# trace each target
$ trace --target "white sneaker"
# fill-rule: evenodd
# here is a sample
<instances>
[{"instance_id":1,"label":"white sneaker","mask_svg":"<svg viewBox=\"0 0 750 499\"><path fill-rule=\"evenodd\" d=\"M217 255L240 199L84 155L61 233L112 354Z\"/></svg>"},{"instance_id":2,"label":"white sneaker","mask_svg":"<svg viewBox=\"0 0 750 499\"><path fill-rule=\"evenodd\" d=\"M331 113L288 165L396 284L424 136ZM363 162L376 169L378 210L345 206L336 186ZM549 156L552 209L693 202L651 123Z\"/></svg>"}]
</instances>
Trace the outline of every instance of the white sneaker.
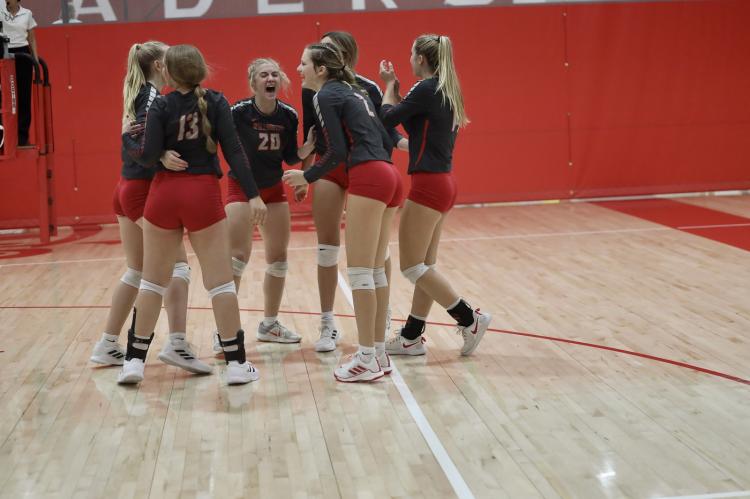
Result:
<instances>
[{"instance_id":1,"label":"white sneaker","mask_svg":"<svg viewBox=\"0 0 750 499\"><path fill-rule=\"evenodd\" d=\"M167 364L181 368L189 372L197 374L208 374L212 372L212 367L198 359L191 346L185 339L168 338L157 358Z\"/></svg>"},{"instance_id":2,"label":"white sneaker","mask_svg":"<svg viewBox=\"0 0 750 499\"><path fill-rule=\"evenodd\" d=\"M369 363L364 362L362 357L358 352L348 357L347 362L334 369L334 375L337 380L343 382L347 382L370 381L375 380L385 375L375 355L373 355Z\"/></svg>"},{"instance_id":3,"label":"white sneaker","mask_svg":"<svg viewBox=\"0 0 750 499\"><path fill-rule=\"evenodd\" d=\"M327 352L334 351L340 340L341 335L337 329L330 325L325 323L322 323L319 329L320 333L320 338L316 342L314 346L316 352Z\"/></svg>"},{"instance_id":4,"label":"white sneaker","mask_svg":"<svg viewBox=\"0 0 750 499\"><path fill-rule=\"evenodd\" d=\"M223 356L224 353L220 341L219 331L214 331L213 336L213 341L212 350L215 356Z\"/></svg>"},{"instance_id":5,"label":"white sneaker","mask_svg":"<svg viewBox=\"0 0 750 499\"><path fill-rule=\"evenodd\" d=\"M271 326L266 326L260 321L256 335L257 341L284 343L299 343L301 340L301 336L295 333L284 326L279 321L275 321Z\"/></svg>"},{"instance_id":6,"label":"white sneaker","mask_svg":"<svg viewBox=\"0 0 750 499\"><path fill-rule=\"evenodd\" d=\"M227 364L225 375L226 381L228 385L241 384L246 384L259 379L259 372L249 360L242 364L236 361L232 361Z\"/></svg>"},{"instance_id":7,"label":"white sneaker","mask_svg":"<svg viewBox=\"0 0 750 499\"><path fill-rule=\"evenodd\" d=\"M400 331L385 342L385 351L390 355L406 355L417 356L426 354L426 348L424 345L426 338L422 335L413 340L408 339L401 336Z\"/></svg>"},{"instance_id":8,"label":"white sneaker","mask_svg":"<svg viewBox=\"0 0 750 499\"><path fill-rule=\"evenodd\" d=\"M391 373L393 369L393 365L392 365L390 357L385 351L382 355L377 356L378 363L386 376Z\"/></svg>"},{"instance_id":9,"label":"white sneaker","mask_svg":"<svg viewBox=\"0 0 750 499\"><path fill-rule=\"evenodd\" d=\"M133 359L124 361L123 367L118 376L117 384L136 384L140 382L144 379L144 370L145 368L144 363L141 359L133 358Z\"/></svg>"},{"instance_id":10,"label":"white sneaker","mask_svg":"<svg viewBox=\"0 0 750 499\"><path fill-rule=\"evenodd\" d=\"M117 342L104 340L103 339L98 341L95 345L89 361L99 364L106 365L123 365L126 353L124 348Z\"/></svg>"},{"instance_id":11,"label":"white sneaker","mask_svg":"<svg viewBox=\"0 0 750 499\"><path fill-rule=\"evenodd\" d=\"M489 326L492 316L487 313L481 314L478 308L474 312L474 321L470 326L464 327L459 326L457 332L463 336L464 344L461 350L461 355L469 355L474 352Z\"/></svg>"}]
</instances>

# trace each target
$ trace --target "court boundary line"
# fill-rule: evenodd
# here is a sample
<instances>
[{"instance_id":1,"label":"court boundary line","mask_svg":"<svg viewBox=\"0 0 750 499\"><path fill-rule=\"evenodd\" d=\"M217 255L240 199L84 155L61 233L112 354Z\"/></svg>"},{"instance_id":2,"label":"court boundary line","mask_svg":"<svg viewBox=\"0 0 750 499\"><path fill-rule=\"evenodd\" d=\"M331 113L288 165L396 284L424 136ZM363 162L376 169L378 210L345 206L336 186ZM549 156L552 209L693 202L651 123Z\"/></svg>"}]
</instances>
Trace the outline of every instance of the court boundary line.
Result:
<instances>
[{"instance_id":1,"label":"court boundary line","mask_svg":"<svg viewBox=\"0 0 750 499\"><path fill-rule=\"evenodd\" d=\"M432 428L416 399L401 375L395 363L391 359L392 371L390 376L417 427L456 494L461 499L474 499L474 495L437 435ZM354 309L352 290L339 270L338 275L338 285L350 306Z\"/></svg>"}]
</instances>

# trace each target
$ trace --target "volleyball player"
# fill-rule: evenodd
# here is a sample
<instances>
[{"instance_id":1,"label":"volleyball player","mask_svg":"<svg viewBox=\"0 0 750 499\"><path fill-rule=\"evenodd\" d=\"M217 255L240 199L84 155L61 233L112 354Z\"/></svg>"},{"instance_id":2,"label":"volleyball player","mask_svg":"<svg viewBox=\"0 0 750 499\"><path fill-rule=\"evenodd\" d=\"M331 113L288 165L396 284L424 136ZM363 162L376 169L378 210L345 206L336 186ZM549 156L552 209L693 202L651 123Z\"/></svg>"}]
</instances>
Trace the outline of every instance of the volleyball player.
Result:
<instances>
[{"instance_id":1,"label":"volleyball player","mask_svg":"<svg viewBox=\"0 0 750 499\"><path fill-rule=\"evenodd\" d=\"M410 61L414 75L420 79L402 100L398 91L398 82L391 62L381 61L381 76L386 85L380 117L387 126L403 124L409 136L409 163L408 172L411 176L412 185L400 219L399 240L401 271L415 286L411 313L404 327L387 342L386 349L389 354L423 355L425 351L423 336L426 318L433 300L438 302L457 322L458 331L463 337L462 355L469 355L476 349L491 321L490 315L471 308L469 304L456 293L448 281L435 267L443 222L454 204L457 193L456 183L452 175L452 155L459 128L466 126L469 122L464 108L460 85L453 61L452 43L447 36L428 34L417 37L413 44Z\"/></svg>"},{"instance_id":2,"label":"volleyball player","mask_svg":"<svg viewBox=\"0 0 750 499\"><path fill-rule=\"evenodd\" d=\"M318 238L318 280L321 310L320 338L315 345L316 351L333 351L341 338L334 319L333 309L336 289L338 281L338 260L340 241L340 227L348 181L345 165L341 164L324 176L321 182L317 182L313 199L313 215ZM339 49L346 67L353 72L358 60L358 46L355 39L350 33L342 31L332 31L324 34L321 43L331 43ZM373 105L374 113L379 114L382 98L382 93L376 83L354 72L355 83L367 92ZM302 96L304 131L305 135L315 124L315 112L312 101L315 91L303 87ZM408 140L402 137L393 127L386 128L392 144L403 150L408 150ZM316 146L318 157L326 153L324 138L319 134ZM391 269L389 251L386 251L385 271L389 282ZM376 343L383 343L385 334L385 330L376 334ZM379 303L388 309L388 302L386 298ZM386 330L389 329L390 313L386 317ZM311 164L314 158L310 157L305 163L305 168ZM380 290L387 296L388 290Z\"/></svg>"},{"instance_id":3,"label":"volleyball player","mask_svg":"<svg viewBox=\"0 0 750 499\"><path fill-rule=\"evenodd\" d=\"M153 181L144 212L144 271L136 304L137 316L129 333L126 361L118 379L119 383L139 383L144 377L144 365L168 279L170 266L186 228L201 267L204 285L209 292L227 366L225 376L228 384L247 383L259 379L259 372L246 358L235 285L233 281L227 224L218 179L221 174L217 153L217 142L249 201L252 210L251 223L263 224L266 211L235 129L229 104L221 93L203 88L201 84L208 72L201 52L191 45L179 45L168 48L165 59L168 81L174 91L155 100L150 109L142 133L135 139L126 125L122 129L129 153L143 165L154 165L163 150L174 150L187 164L183 171L176 172L160 168Z\"/></svg>"},{"instance_id":4,"label":"volleyball player","mask_svg":"<svg viewBox=\"0 0 750 499\"><path fill-rule=\"evenodd\" d=\"M127 155L123 144L121 177L114 192L113 202L128 267L115 289L102 338L95 345L90 360L95 363L107 365L122 365L127 354L117 342L120 332L135 301L141 278L143 251L142 217L154 169L141 166ZM123 115L126 120L143 120L150 106L159 94L159 90L166 84L163 73L165 52L169 48L161 42L150 41L142 44L134 44L129 51L127 69L123 90L124 108ZM186 321L188 290L191 272L187 262L184 246L180 244L177 259L165 297L169 326L171 333L159 355L160 360L192 372L201 374L210 373L212 368L198 359L186 339ZM163 156L165 166L181 168L182 159L175 158L171 151Z\"/></svg>"},{"instance_id":5,"label":"volleyball player","mask_svg":"<svg viewBox=\"0 0 750 499\"><path fill-rule=\"evenodd\" d=\"M278 313L282 297L288 265L287 254L291 228L289 206L282 179L282 162L293 165L298 163L312 152L314 147L312 130L303 147L297 148L298 115L294 108L278 98L279 92L288 87L289 80L276 61L267 57L253 60L248 68L249 87L254 96L237 102L232 108L232 115L243 148L250 161L254 178L267 209L266 223L260 228L264 243L267 266L263 283L264 297L264 318L258 326L257 340L284 343L298 343L302 338L278 321ZM227 203L225 208L229 224L234 282L239 290L241 278L251 253L253 226L250 222L251 210L245 194L234 173L230 171L229 176ZM307 193L307 186L300 186L294 193L296 200L303 200ZM221 353L221 347L217 339L214 344L214 352Z\"/></svg>"},{"instance_id":6,"label":"volleyball player","mask_svg":"<svg viewBox=\"0 0 750 499\"><path fill-rule=\"evenodd\" d=\"M317 126L325 141L325 154L306 170L289 170L284 175L285 182L294 188L318 181L344 161L349 183L347 201L346 248L349 280L352 291L359 342L358 350L333 372L337 380L345 382L368 381L381 377L391 369L387 354L376 349L374 342L376 331L385 329L385 309L377 305L383 296L382 290L388 285L383 266L392 220L401 200L401 185L398 173L390 162L390 153L387 149L390 140L367 95L356 86L353 73L346 65L338 48L331 44L321 43L308 46L304 51L298 68L305 87L316 91L313 101L317 118Z\"/></svg>"}]
</instances>

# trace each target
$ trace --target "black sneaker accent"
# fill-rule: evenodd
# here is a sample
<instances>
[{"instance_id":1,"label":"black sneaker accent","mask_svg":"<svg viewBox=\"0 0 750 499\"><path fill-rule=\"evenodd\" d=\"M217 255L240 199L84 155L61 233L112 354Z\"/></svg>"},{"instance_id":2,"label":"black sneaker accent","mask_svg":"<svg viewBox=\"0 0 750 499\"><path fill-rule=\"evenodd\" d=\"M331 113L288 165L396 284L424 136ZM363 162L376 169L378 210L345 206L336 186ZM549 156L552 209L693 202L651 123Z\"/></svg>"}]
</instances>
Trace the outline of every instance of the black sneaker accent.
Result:
<instances>
[{"instance_id":1,"label":"black sneaker accent","mask_svg":"<svg viewBox=\"0 0 750 499\"><path fill-rule=\"evenodd\" d=\"M225 361L228 363L231 361L236 361L241 364L246 363L246 354L244 344L244 330L238 330L236 338L232 340L225 341L219 336L220 343L224 352ZM238 349L231 351L227 351L227 347L230 347L236 345Z\"/></svg>"}]
</instances>

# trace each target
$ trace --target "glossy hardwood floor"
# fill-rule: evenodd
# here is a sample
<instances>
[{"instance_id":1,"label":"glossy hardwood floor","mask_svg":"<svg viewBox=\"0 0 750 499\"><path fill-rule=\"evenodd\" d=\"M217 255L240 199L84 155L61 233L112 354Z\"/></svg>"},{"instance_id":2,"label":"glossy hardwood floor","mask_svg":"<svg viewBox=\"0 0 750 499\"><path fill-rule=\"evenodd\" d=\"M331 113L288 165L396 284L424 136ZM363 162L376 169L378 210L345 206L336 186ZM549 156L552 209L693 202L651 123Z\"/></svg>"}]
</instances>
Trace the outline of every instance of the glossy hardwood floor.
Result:
<instances>
[{"instance_id":1,"label":"glossy hardwood floor","mask_svg":"<svg viewBox=\"0 0 750 499\"><path fill-rule=\"evenodd\" d=\"M316 354L318 311L314 233L306 230L293 233L282 322L304 336L301 345L257 344L249 333L248 355L261 371L260 382L227 388L218 374L224 362L211 356L212 315L194 256L187 334L203 359L216 365L215 375L196 377L155 359L166 332L165 318L160 319L143 382L137 388L116 385L117 368L98 368L87 361L94 343L100 337L113 286L125 268L116 227L62 229L55 245L40 248L29 235L0 237L0 466L0 497L156 497L330 497L636 498L681 496L750 498L750 251L593 204L561 204L455 209L445 227L438 266L474 307L494 313L492 328L473 357L459 357L460 338L450 326L429 325L426 357L395 358L398 373L375 383L354 386L335 382L332 372L342 354L354 351L355 327L345 293L338 293L336 308L345 339L336 353ZM258 244L239 295L245 329L253 332L262 316L260 286L265 266ZM750 218L750 197L679 199L677 203ZM396 272L393 279L392 306L395 320L407 317L412 285ZM449 316L435 305L429 320L449 324ZM398 269L398 248L394 233L391 251Z\"/></svg>"}]
</instances>

